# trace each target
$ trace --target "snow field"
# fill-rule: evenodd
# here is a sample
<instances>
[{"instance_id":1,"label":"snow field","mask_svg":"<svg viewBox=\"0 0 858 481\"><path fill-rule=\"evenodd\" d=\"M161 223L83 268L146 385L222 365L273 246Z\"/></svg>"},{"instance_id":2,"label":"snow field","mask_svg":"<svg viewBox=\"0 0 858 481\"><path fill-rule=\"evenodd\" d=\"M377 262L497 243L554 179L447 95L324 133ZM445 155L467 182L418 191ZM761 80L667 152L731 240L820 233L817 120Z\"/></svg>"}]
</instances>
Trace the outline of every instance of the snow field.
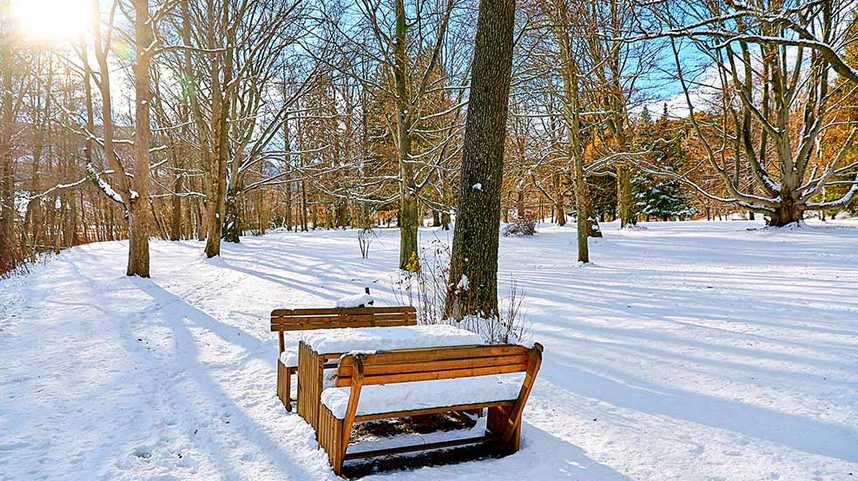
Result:
<instances>
[{"instance_id":1,"label":"snow field","mask_svg":"<svg viewBox=\"0 0 858 481\"><path fill-rule=\"evenodd\" d=\"M858 222L842 222L774 232L748 222L651 223L646 230L622 231L605 224L605 238L591 242L592 265L575 266L575 225L560 228L542 225L534 238L501 238L501 295L512 278L525 291L532 338L545 346L544 364L526 411L522 451L506 458L374 475L368 478L404 480L477 480L564 479L582 481L648 480L659 481L855 480L858 467ZM0 481L56 480L336 480L308 425L283 409L275 395L276 336L269 332L268 313L275 307L334 306L338 299L361 294L364 284L374 281L375 305L393 305L399 232L382 229L367 261L361 259L355 231L284 232L242 239L241 245L225 245L223 259L205 261L198 242L152 242L152 280L125 278L125 242L94 244L71 249L27 276L0 281ZM421 242L452 237L448 232L421 230Z\"/></svg>"}]
</instances>

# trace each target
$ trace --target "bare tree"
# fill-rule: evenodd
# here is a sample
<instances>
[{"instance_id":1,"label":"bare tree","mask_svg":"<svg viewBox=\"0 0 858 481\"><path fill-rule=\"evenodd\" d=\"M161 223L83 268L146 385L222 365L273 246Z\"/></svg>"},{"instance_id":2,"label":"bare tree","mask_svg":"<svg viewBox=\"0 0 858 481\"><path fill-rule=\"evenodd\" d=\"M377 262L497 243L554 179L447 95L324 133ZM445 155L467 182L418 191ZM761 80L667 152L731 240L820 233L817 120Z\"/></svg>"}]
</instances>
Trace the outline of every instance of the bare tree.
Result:
<instances>
[{"instance_id":1,"label":"bare tree","mask_svg":"<svg viewBox=\"0 0 858 481\"><path fill-rule=\"evenodd\" d=\"M681 85L695 133L703 145L708 165L717 172L727 190L727 196L717 196L690 181L686 175L679 178L711 198L766 215L773 226L782 226L802 220L805 210L845 206L858 190L858 164L845 161L855 128L835 154L826 159L819 158L819 140L833 127L843 125L832 116L840 106L836 100L842 89L854 89L858 84L848 83L832 87L832 71L852 80L855 72L841 59L844 49L855 41L850 0L825 0L820 2L798 2L760 1L750 5L706 5L696 9L682 2L674 4L655 4L653 11L662 22L663 29L641 35L637 39L670 37L678 81ZM852 186L839 198L826 201L812 200L825 187L845 175L852 176L847 182ZM683 62L683 51L691 45L709 61L710 67L697 77ZM713 98L722 116L717 125L701 111ZM738 175L743 164L749 165L754 182L743 186ZM718 137L707 136L705 130L716 128L720 133ZM761 192L750 191L749 186L758 186Z\"/></svg>"},{"instance_id":2,"label":"bare tree","mask_svg":"<svg viewBox=\"0 0 858 481\"><path fill-rule=\"evenodd\" d=\"M469 106L467 115L458 205L450 267L449 287L445 307L445 317L460 319L471 314L493 319L498 316L497 273L498 268L499 224L503 167L514 40L515 0L481 0L478 20Z\"/></svg>"}]
</instances>

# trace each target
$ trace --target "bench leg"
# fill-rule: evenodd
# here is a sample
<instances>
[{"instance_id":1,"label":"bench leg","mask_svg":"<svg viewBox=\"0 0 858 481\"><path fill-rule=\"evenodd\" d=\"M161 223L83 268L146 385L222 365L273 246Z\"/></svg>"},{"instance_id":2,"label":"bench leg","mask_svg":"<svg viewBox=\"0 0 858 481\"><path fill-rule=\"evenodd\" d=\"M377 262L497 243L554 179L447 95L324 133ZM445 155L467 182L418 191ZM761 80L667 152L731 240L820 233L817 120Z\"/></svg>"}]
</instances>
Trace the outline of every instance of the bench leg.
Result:
<instances>
[{"instance_id":1,"label":"bench leg","mask_svg":"<svg viewBox=\"0 0 858 481\"><path fill-rule=\"evenodd\" d=\"M336 418L326 406L321 406L319 416L318 438L319 444L327 453L331 467L335 474L341 477L345 453L343 446L344 421Z\"/></svg>"},{"instance_id":2,"label":"bench leg","mask_svg":"<svg viewBox=\"0 0 858 481\"><path fill-rule=\"evenodd\" d=\"M291 377L293 369L285 366L278 360L277 365L278 365L277 372L277 394L287 411L292 411L291 398Z\"/></svg>"},{"instance_id":3,"label":"bench leg","mask_svg":"<svg viewBox=\"0 0 858 481\"><path fill-rule=\"evenodd\" d=\"M497 447L500 453L505 454L511 454L518 451L520 447L521 431L520 416L517 424L513 415L514 408L505 406L496 406L488 408L487 427L489 432L493 434L496 439Z\"/></svg>"}]
</instances>

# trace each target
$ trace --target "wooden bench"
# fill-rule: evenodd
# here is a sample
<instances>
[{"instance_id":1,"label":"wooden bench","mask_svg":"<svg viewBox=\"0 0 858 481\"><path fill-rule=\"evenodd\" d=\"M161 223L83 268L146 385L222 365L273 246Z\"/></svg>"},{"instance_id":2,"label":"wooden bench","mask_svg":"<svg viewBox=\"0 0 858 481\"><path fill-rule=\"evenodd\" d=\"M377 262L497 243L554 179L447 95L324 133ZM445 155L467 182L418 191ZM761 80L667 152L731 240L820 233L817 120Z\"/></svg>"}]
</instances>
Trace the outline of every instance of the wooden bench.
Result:
<instances>
[{"instance_id":1,"label":"wooden bench","mask_svg":"<svg viewBox=\"0 0 858 481\"><path fill-rule=\"evenodd\" d=\"M329 461L335 473L341 475L345 460L490 442L502 454L511 454L519 449L523 411L541 364L543 346L537 344L532 348L516 345L489 345L397 350L347 354L340 359L334 386L324 389L317 433L319 444L328 452ZM478 437L371 451L347 453L353 425L357 422L448 412L481 410L488 408L487 434ZM525 372L523 381L512 382L507 374Z\"/></svg>"},{"instance_id":2,"label":"wooden bench","mask_svg":"<svg viewBox=\"0 0 858 481\"><path fill-rule=\"evenodd\" d=\"M299 331L319 329L407 326L417 324L416 308L409 306L395 306L391 307L322 308L300 309L276 309L271 312L271 332L278 332L279 352L277 366L277 395L288 411L292 410L291 385L291 375L297 374L298 358L298 345L286 347L284 333L288 331ZM325 367L336 367L335 363Z\"/></svg>"}]
</instances>

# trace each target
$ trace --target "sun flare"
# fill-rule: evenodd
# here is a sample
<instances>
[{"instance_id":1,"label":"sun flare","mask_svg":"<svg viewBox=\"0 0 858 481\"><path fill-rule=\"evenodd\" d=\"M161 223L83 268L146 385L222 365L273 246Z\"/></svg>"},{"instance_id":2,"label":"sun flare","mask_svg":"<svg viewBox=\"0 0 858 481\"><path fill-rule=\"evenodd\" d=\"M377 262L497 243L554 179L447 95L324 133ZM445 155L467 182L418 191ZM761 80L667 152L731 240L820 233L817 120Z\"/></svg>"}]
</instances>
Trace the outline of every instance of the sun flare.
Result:
<instances>
[{"instance_id":1,"label":"sun flare","mask_svg":"<svg viewBox=\"0 0 858 481\"><path fill-rule=\"evenodd\" d=\"M12 0L12 14L19 27L20 34L23 40L40 43L57 44L75 40L87 34L90 30L92 9L90 0Z\"/></svg>"}]
</instances>

